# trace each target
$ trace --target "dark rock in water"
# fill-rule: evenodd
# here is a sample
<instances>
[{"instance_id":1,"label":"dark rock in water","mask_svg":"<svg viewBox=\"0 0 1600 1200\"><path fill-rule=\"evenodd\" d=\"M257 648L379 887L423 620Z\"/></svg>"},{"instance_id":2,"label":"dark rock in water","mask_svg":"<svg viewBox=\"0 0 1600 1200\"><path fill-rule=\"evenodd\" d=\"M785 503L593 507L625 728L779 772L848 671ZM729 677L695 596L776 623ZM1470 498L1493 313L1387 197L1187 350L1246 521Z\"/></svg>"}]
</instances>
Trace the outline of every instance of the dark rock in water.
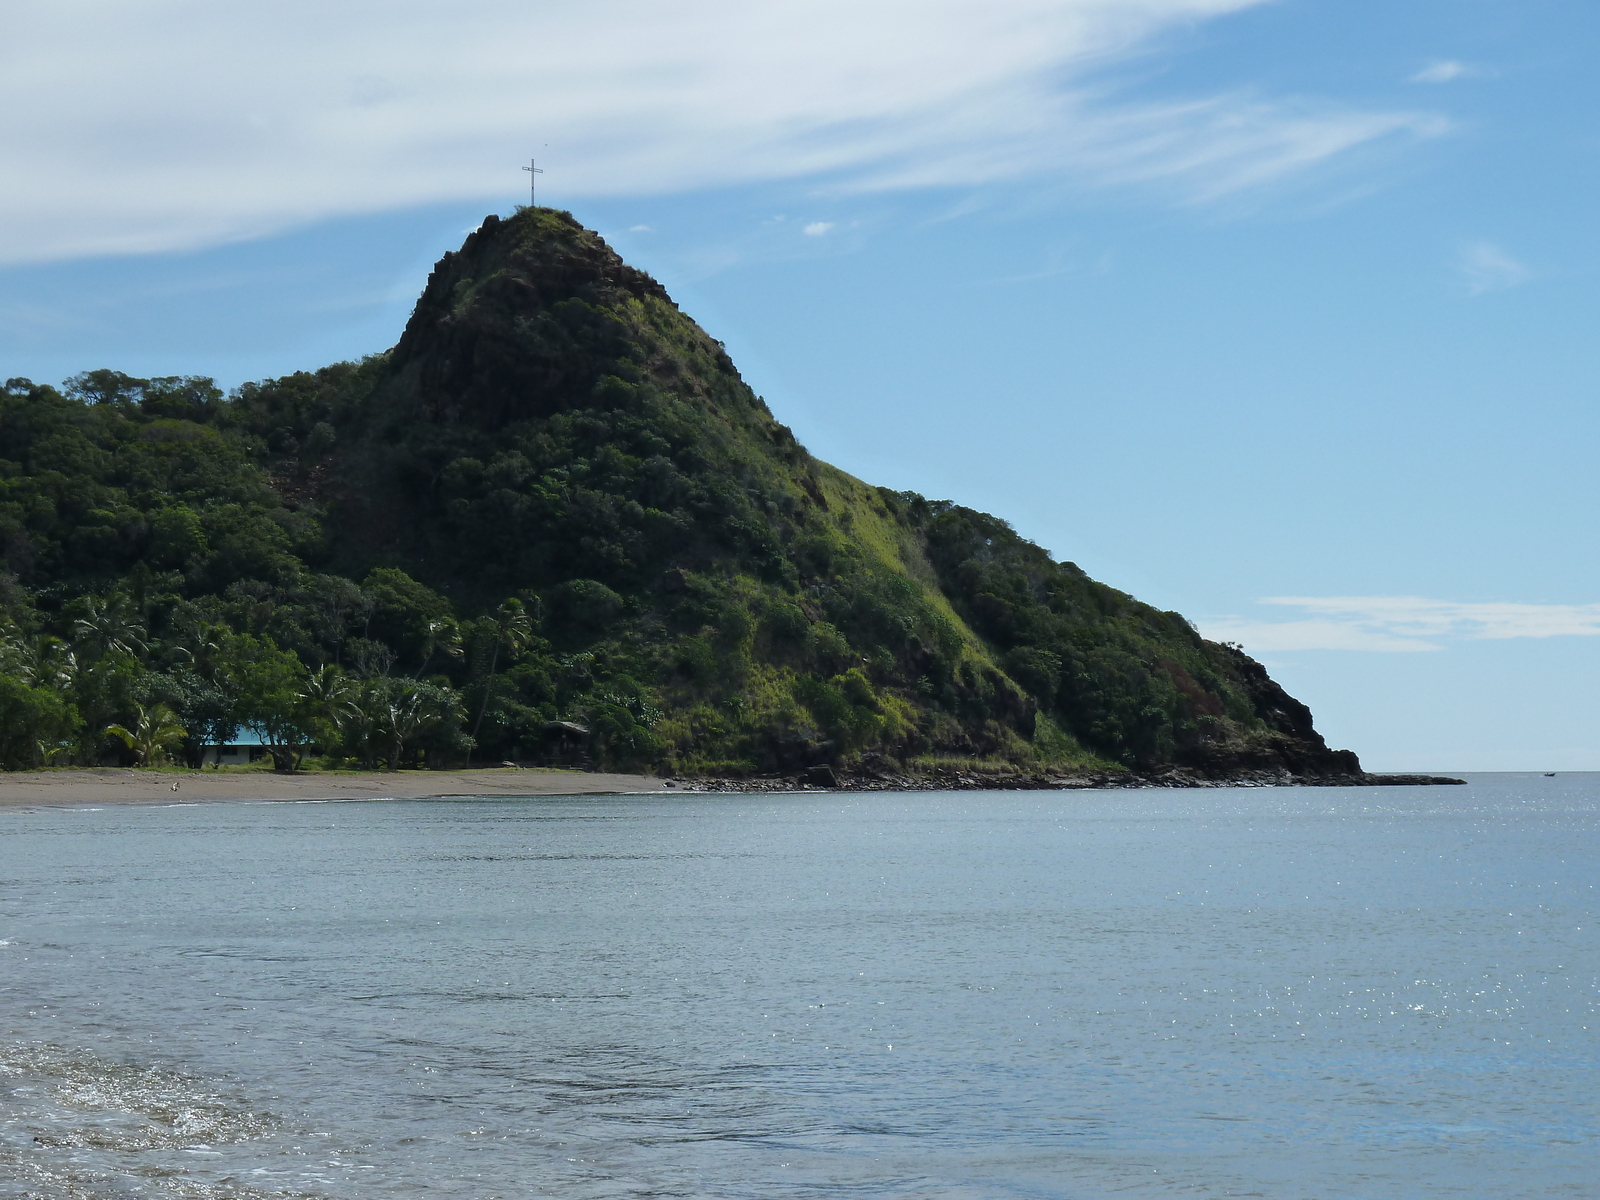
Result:
<instances>
[{"instance_id":1,"label":"dark rock in water","mask_svg":"<svg viewBox=\"0 0 1600 1200\"><path fill-rule=\"evenodd\" d=\"M1465 785L1467 781L1459 778L1434 776L1417 774L1370 774L1364 776L1361 782L1368 785L1381 786Z\"/></svg>"},{"instance_id":2,"label":"dark rock in water","mask_svg":"<svg viewBox=\"0 0 1600 1200\"><path fill-rule=\"evenodd\" d=\"M1057 775L1042 773L937 771L892 775L875 772L838 774L821 765L802 772L797 781L801 786L823 787L855 792L888 791L911 791L1110 790L1153 788L1219 788L1308 786L1331 787L1410 786L1463 785L1466 781L1459 778L1408 774L1382 775L1363 773L1338 776L1298 777L1280 769L1210 778L1182 768L1148 776L1129 772L1092 772ZM745 793L785 791L791 785L782 778L704 778L684 781L684 790Z\"/></svg>"}]
</instances>

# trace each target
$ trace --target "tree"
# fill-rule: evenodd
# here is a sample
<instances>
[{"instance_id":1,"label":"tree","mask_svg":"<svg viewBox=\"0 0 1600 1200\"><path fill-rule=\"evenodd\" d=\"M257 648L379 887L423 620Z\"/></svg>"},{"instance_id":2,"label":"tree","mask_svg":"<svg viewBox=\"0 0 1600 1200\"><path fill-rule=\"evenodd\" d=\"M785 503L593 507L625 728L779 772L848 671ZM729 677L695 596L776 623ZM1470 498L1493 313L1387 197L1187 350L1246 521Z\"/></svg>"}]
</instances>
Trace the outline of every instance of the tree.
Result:
<instances>
[{"instance_id":1,"label":"tree","mask_svg":"<svg viewBox=\"0 0 1600 1200\"><path fill-rule=\"evenodd\" d=\"M334 747L341 731L362 715L358 702L359 691L354 682L337 666L329 664L312 673L299 692L311 717L316 740L326 754Z\"/></svg>"},{"instance_id":2,"label":"tree","mask_svg":"<svg viewBox=\"0 0 1600 1200\"><path fill-rule=\"evenodd\" d=\"M63 693L71 686L78 672L77 658L69 646L59 638L43 635L27 638L13 625L8 624L0 635L0 673L12 675L30 686Z\"/></svg>"},{"instance_id":3,"label":"tree","mask_svg":"<svg viewBox=\"0 0 1600 1200\"><path fill-rule=\"evenodd\" d=\"M590 734L589 748L597 760L612 768L636 767L650 761L660 750L660 743L651 730L662 718L661 710L651 703L632 679L616 680L617 689L594 698L586 713Z\"/></svg>"},{"instance_id":4,"label":"tree","mask_svg":"<svg viewBox=\"0 0 1600 1200\"><path fill-rule=\"evenodd\" d=\"M374 568L363 581L362 590L370 599L372 607L362 636L377 640L392 648L406 665L428 658L439 644L438 637L451 623L452 612L448 600L395 567Z\"/></svg>"},{"instance_id":5,"label":"tree","mask_svg":"<svg viewBox=\"0 0 1600 1200\"><path fill-rule=\"evenodd\" d=\"M364 680L354 695L348 725L353 734L351 740L360 753L365 770L375 769L382 727L388 703L387 691L392 682L386 677Z\"/></svg>"},{"instance_id":6,"label":"tree","mask_svg":"<svg viewBox=\"0 0 1600 1200\"><path fill-rule=\"evenodd\" d=\"M243 634L229 638L227 651L234 664L234 677L239 695L239 715L243 723L257 732L272 755L275 772L291 773L299 769L307 744L312 740L314 714L305 697L306 669L292 652L279 650L269 637L258 640Z\"/></svg>"},{"instance_id":7,"label":"tree","mask_svg":"<svg viewBox=\"0 0 1600 1200\"><path fill-rule=\"evenodd\" d=\"M505 601L497 608L490 626L491 650L490 659L483 680L483 694L478 715L471 736L474 747L488 706L498 655L504 648L512 658L529 645L533 637L532 626L525 608L520 600L513 598ZM472 746L468 747L468 762L470 766Z\"/></svg>"},{"instance_id":8,"label":"tree","mask_svg":"<svg viewBox=\"0 0 1600 1200\"><path fill-rule=\"evenodd\" d=\"M239 699L231 682L225 676L211 681L193 670L181 669L165 677L165 691L170 697L180 719L188 730L194 747L194 765L203 765L206 747L214 745L219 747L233 740L239 725Z\"/></svg>"},{"instance_id":9,"label":"tree","mask_svg":"<svg viewBox=\"0 0 1600 1200\"><path fill-rule=\"evenodd\" d=\"M146 629L134 613L131 605L125 597L100 598L88 595L81 603L81 615L74 621L73 630L75 639L87 645L96 655L115 652L138 658L145 650Z\"/></svg>"},{"instance_id":10,"label":"tree","mask_svg":"<svg viewBox=\"0 0 1600 1200\"><path fill-rule=\"evenodd\" d=\"M460 630L456 623L447 617L427 620L424 630L424 642L422 662L414 678L421 679L434 654L442 650L447 658L460 659L463 655Z\"/></svg>"},{"instance_id":11,"label":"tree","mask_svg":"<svg viewBox=\"0 0 1600 1200\"><path fill-rule=\"evenodd\" d=\"M127 723L139 704L148 704L153 698L148 671L136 657L121 651L112 651L86 662L81 661L67 694L81 715L81 737L77 755L80 760L92 763L99 760L105 745L107 724Z\"/></svg>"},{"instance_id":12,"label":"tree","mask_svg":"<svg viewBox=\"0 0 1600 1200\"><path fill-rule=\"evenodd\" d=\"M460 694L456 690L426 682L387 677L365 681L350 706L350 723L367 769L373 769L382 757L390 769L397 768L407 746L428 735L442 730L449 745L458 748L462 741L459 725L464 716Z\"/></svg>"},{"instance_id":13,"label":"tree","mask_svg":"<svg viewBox=\"0 0 1600 1200\"><path fill-rule=\"evenodd\" d=\"M460 697L454 690L419 681L385 680L383 703L380 713L380 728L389 740L388 767L392 770L398 768L406 743L450 720L459 721L462 715Z\"/></svg>"},{"instance_id":14,"label":"tree","mask_svg":"<svg viewBox=\"0 0 1600 1200\"><path fill-rule=\"evenodd\" d=\"M58 752L63 742L73 737L78 725L78 712L56 692L48 688L33 686L8 674L0 674L0 768L17 769L42 765Z\"/></svg>"},{"instance_id":15,"label":"tree","mask_svg":"<svg viewBox=\"0 0 1600 1200\"><path fill-rule=\"evenodd\" d=\"M198 674L209 677L215 673L228 630L226 626L205 621L192 612L183 612L173 621L179 632L172 641L176 643L173 647L176 656Z\"/></svg>"},{"instance_id":16,"label":"tree","mask_svg":"<svg viewBox=\"0 0 1600 1200\"><path fill-rule=\"evenodd\" d=\"M172 710L164 704L159 703L148 707L136 705L137 717L135 729L131 731L121 724L113 724L106 727L104 732L119 739L137 754L141 766L153 766L165 764L171 747L181 744L188 735Z\"/></svg>"}]
</instances>

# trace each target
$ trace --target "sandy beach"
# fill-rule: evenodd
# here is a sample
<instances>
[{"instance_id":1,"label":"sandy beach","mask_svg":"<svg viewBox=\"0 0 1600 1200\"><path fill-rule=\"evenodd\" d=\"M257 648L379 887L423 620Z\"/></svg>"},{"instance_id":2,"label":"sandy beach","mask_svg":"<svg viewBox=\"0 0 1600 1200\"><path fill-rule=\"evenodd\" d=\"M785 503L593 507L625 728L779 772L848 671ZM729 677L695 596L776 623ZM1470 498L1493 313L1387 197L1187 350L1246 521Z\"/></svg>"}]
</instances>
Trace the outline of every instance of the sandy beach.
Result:
<instances>
[{"instance_id":1,"label":"sandy beach","mask_svg":"<svg viewBox=\"0 0 1600 1200\"><path fill-rule=\"evenodd\" d=\"M417 771L342 773L307 773L287 776L255 771L229 772L100 768L54 770L0 774L0 808L220 801L417 798L463 795L573 795L660 791L666 788L665 782L655 777L548 769L483 768L466 771Z\"/></svg>"}]
</instances>

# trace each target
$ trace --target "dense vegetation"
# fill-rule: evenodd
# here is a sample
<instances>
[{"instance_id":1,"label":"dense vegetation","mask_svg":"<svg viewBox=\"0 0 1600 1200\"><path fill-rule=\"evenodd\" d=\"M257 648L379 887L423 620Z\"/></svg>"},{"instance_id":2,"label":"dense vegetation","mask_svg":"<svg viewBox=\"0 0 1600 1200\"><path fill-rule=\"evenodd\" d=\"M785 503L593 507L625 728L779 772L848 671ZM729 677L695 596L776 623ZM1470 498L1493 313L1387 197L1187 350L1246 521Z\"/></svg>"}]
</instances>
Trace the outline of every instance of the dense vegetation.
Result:
<instances>
[{"instance_id":1,"label":"dense vegetation","mask_svg":"<svg viewBox=\"0 0 1600 1200\"><path fill-rule=\"evenodd\" d=\"M366 765L539 759L576 734L596 765L690 773L785 772L822 762L861 768L972 759L1027 769L1283 766L1310 775L1354 771L1354 756L1326 751L1306 712L1237 649L1203 641L1181 617L1148 607L1053 559L996 519L950 503L870 487L812 458L743 382L721 346L678 311L665 292L563 213L540 209L486 224L438 265L400 343L386 355L246 386L226 397L206 378L135 379L106 369L77 376L60 390L13 378L0 397L0 752L5 766L188 757L244 725L259 731L283 770L311 756Z\"/></svg>"}]
</instances>

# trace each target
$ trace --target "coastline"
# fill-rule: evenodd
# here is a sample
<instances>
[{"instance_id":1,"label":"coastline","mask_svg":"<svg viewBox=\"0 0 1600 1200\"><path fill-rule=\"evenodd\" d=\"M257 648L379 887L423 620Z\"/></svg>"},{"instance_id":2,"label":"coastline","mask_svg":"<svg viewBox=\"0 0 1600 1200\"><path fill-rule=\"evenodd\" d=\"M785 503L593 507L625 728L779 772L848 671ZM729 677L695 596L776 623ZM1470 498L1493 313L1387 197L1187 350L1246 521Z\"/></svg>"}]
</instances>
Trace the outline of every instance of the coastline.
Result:
<instances>
[{"instance_id":1,"label":"coastline","mask_svg":"<svg viewBox=\"0 0 1600 1200\"><path fill-rule=\"evenodd\" d=\"M679 790L691 793L720 792L783 792L828 790L846 792L891 791L1047 790L1051 791L1289 787L1370 787L1464 785L1467 781L1457 777L1417 774L1296 775L1284 770L1243 771L1219 776L1204 775L1181 768L1149 775L1132 772L1089 772L1072 774L992 773L954 769L909 775L841 772L836 778L829 768L817 768L798 776L727 778L686 778L676 781Z\"/></svg>"},{"instance_id":2,"label":"coastline","mask_svg":"<svg viewBox=\"0 0 1600 1200\"><path fill-rule=\"evenodd\" d=\"M323 772L281 775L260 771L227 772L120 768L78 768L0 774L0 809L27 807L76 807L121 804L163 804L238 801L348 800L493 795L591 795L663 791L668 785L653 776L594 773L572 770L492 767L465 771Z\"/></svg>"},{"instance_id":3,"label":"coastline","mask_svg":"<svg viewBox=\"0 0 1600 1200\"><path fill-rule=\"evenodd\" d=\"M1309 786L1417 786L1461 784L1466 781L1445 776L1368 774L1331 777L1305 777L1265 770L1226 778L1206 778L1178 771L1149 776L1126 773L1094 773L1058 776L951 771L910 776L807 773L801 777L691 778L668 780L652 776L547 768L489 767L463 771L308 772L288 776L262 771L226 772L121 768L74 768L0 774L0 809L145 804L437 798L456 796L608 795L672 791L680 794L827 791L1083 790L1096 789Z\"/></svg>"}]
</instances>

